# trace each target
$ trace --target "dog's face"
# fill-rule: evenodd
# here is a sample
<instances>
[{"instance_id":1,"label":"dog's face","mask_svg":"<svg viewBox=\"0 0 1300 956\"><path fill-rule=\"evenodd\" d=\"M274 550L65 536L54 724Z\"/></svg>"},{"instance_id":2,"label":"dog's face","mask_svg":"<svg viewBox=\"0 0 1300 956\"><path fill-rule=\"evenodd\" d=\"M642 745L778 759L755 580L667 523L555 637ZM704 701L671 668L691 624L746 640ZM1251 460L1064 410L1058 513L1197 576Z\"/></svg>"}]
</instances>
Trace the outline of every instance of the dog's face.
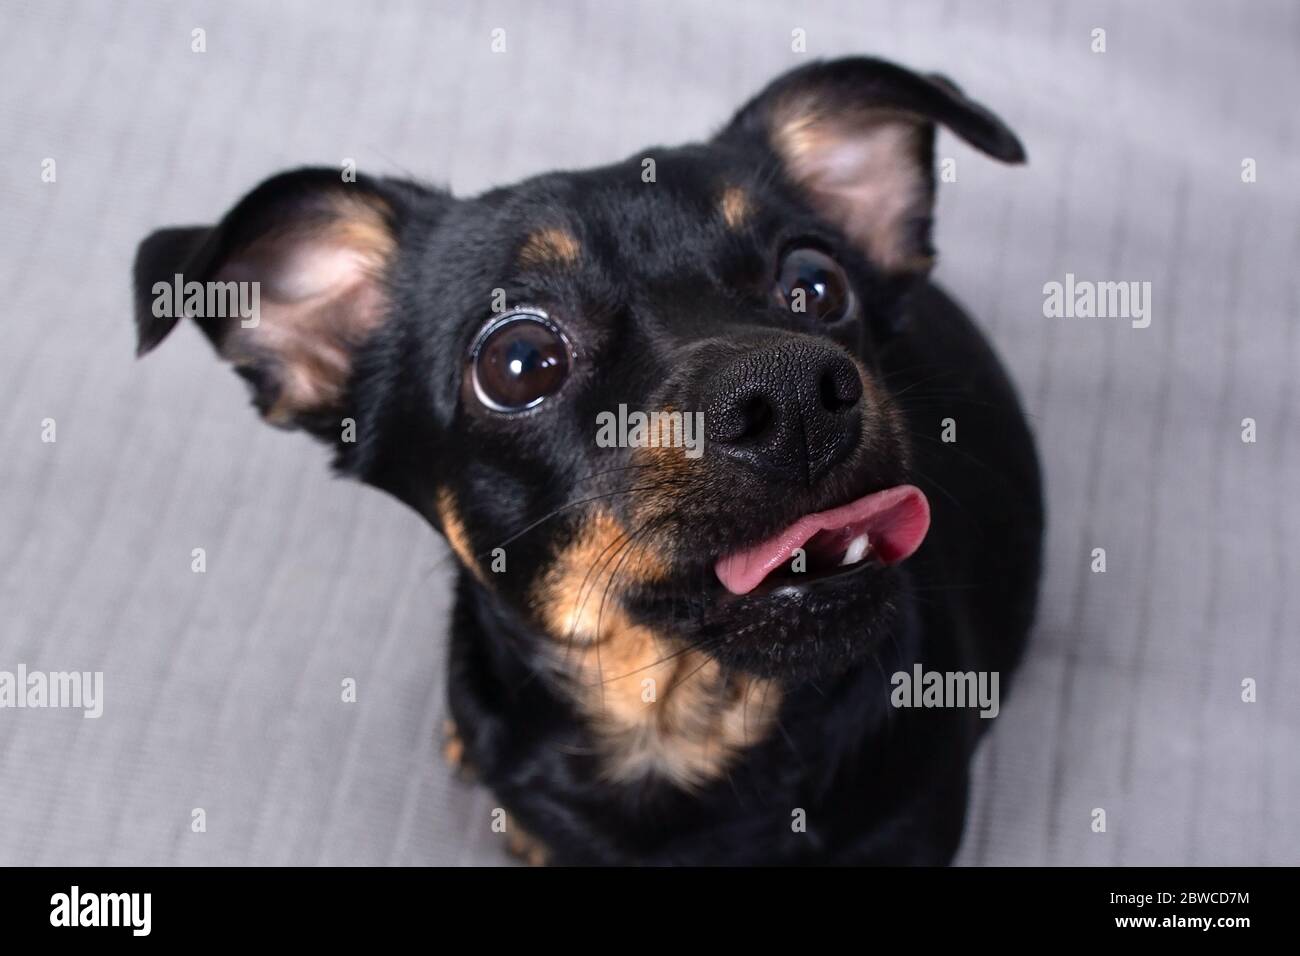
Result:
<instances>
[{"instance_id":1,"label":"dog's face","mask_svg":"<svg viewBox=\"0 0 1300 956\"><path fill-rule=\"evenodd\" d=\"M649 150L605 169L543 176L466 201L397 180L345 179L328 169L285 174L262 185L215 227L161 231L145 241L135 266L141 351L155 346L177 321L154 310L157 282L259 282L259 321L207 315L196 321L250 383L257 408L274 423L305 428L335 446L339 468L400 496L434 522L494 605L558 648L605 646L612 632L650 635L656 648L691 648L722 669L781 679L832 669L872 651L896 608L897 565L920 546L929 520L925 497L908 483L909 438L876 360L908 287L929 269L934 124L941 121L979 149L1007 162L1024 158L1014 135L951 85L869 59L811 65L778 79L705 145Z\"/></svg>"}]
</instances>

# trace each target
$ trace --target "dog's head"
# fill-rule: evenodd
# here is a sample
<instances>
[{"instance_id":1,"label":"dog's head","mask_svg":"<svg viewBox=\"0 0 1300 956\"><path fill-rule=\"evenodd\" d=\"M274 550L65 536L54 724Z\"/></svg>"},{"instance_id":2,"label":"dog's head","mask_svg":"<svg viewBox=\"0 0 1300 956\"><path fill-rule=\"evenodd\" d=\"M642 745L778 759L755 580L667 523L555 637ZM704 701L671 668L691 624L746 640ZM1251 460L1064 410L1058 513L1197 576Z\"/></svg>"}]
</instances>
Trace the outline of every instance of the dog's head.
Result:
<instances>
[{"instance_id":1,"label":"dog's head","mask_svg":"<svg viewBox=\"0 0 1300 956\"><path fill-rule=\"evenodd\" d=\"M720 670L783 679L839 666L870 652L891 625L901 562L921 544L929 522L926 498L908 482L909 438L876 360L909 288L929 270L935 124L1003 162L1023 161L1021 146L1005 125L942 78L923 77L878 60L857 58L809 65L776 79L707 143L649 150L604 169L548 174L467 200L402 181L310 169L280 175L259 186L213 227L163 230L142 243L135 272L140 352L154 348L177 322L176 310L158 306L181 282L229 292L229 283L257 283L259 314L196 314L198 325L251 386L254 402L267 421L308 430L333 445L339 469L398 495L439 527L479 587L539 639L567 648L601 646L613 631L647 635L656 648L691 648ZM642 660L605 644L604 674Z\"/></svg>"}]
</instances>

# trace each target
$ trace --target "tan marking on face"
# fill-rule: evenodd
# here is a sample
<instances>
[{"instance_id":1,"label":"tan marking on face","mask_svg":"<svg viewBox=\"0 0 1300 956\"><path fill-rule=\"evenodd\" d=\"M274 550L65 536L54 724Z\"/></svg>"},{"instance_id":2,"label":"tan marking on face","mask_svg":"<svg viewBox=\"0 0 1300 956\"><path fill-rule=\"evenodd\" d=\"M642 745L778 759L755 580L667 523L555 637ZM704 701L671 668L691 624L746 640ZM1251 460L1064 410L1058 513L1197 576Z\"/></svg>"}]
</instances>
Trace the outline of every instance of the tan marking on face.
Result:
<instances>
[{"instance_id":1,"label":"tan marking on face","mask_svg":"<svg viewBox=\"0 0 1300 956\"><path fill-rule=\"evenodd\" d=\"M631 452L632 474L638 475L637 484L645 487L637 493L631 503L631 520L636 523L668 518L679 508L681 497L701 480L707 446L703 419L695 412L665 405L658 412L663 413L657 434L653 426L647 429L648 444L633 448ZM685 445L688 428L694 448L689 454Z\"/></svg>"},{"instance_id":2,"label":"tan marking on face","mask_svg":"<svg viewBox=\"0 0 1300 956\"><path fill-rule=\"evenodd\" d=\"M437 494L436 508L440 524L449 546L460 562L478 578L481 583L487 583L481 567L477 561L453 494L448 488L440 488Z\"/></svg>"},{"instance_id":3,"label":"tan marking on face","mask_svg":"<svg viewBox=\"0 0 1300 956\"><path fill-rule=\"evenodd\" d=\"M571 265L578 260L581 250L580 244L576 237L563 228L547 227L532 233L528 238L520 251L518 258L520 265L524 267L565 266Z\"/></svg>"},{"instance_id":4,"label":"tan marking on face","mask_svg":"<svg viewBox=\"0 0 1300 956\"><path fill-rule=\"evenodd\" d=\"M636 538L606 511L600 509L587 522L579 535L560 553L533 596L536 610L555 642L555 670L589 720L598 742L607 778L624 783L659 775L687 788L699 787L721 775L744 748L762 739L771 728L781 696L773 682L747 677L724 677L716 661L672 635L659 633L632 620L620 602L622 587L661 580L668 565L646 539Z\"/></svg>"},{"instance_id":5,"label":"tan marking on face","mask_svg":"<svg viewBox=\"0 0 1300 956\"><path fill-rule=\"evenodd\" d=\"M866 399L865 413L862 418L861 433L864 440L860 442L854 454L860 454L870 444L869 439L874 435L887 435L890 446L894 449L900 466L906 472L911 467L911 445L904 417L889 392L871 371L856 357L852 358L863 386Z\"/></svg>"},{"instance_id":6,"label":"tan marking on face","mask_svg":"<svg viewBox=\"0 0 1300 956\"><path fill-rule=\"evenodd\" d=\"M752 214L753 210L749 196L743 189L737 186L730 186L723 192L720 204L720 209L725 223L729 229L737 230L743 227Z\"/></svg>"}]
</instances>

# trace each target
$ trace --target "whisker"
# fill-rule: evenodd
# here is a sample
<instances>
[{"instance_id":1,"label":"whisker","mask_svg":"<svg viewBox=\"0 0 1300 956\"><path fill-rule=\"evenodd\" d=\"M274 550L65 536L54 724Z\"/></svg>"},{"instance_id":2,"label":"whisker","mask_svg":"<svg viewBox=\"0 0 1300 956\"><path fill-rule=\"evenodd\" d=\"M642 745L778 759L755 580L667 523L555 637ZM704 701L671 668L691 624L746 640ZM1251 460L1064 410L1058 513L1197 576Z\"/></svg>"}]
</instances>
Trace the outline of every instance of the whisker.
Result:
<instances>
[{"instance_id":1,"label":"whisker","mask_svg":"<svg viewBox=\"0 0 1300 956\"><path fill-rule=\"evenodd\" d=\"M503 547L563 513L575 507L618 496L648 491L660 490L668 485L664 481L650 485L630 488L609 492L570 502L560 506L511 535L494 547ZM494 548L483 554L477 555L481 557L489 556Z\"/></svg>"}]
</instances>

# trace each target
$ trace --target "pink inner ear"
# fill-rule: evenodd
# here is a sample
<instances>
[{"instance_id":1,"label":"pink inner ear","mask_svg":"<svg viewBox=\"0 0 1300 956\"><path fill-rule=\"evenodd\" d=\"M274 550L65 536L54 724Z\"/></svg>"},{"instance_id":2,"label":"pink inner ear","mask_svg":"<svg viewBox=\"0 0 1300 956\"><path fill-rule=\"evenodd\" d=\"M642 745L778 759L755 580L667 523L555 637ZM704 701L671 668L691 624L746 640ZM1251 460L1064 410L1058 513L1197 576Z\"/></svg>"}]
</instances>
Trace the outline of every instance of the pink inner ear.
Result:
<instances>
[{"instance_id":1,"label":"pink inner ear","mask_svg":"<svg viewBox=\"0 0 1300 956\"><path fill-rule=\"evenodd\" d=\"M790 176L806 189L816 210L841 228L880 267L889 273L928 267L925 250L917 249L910 221L931 211L930 172L919 164L927 131L925 122L911 114L884 110L865 110L853 115L822 115L811 106L808 112L791 108L785 120L778 120L773 132L774 145L785 160Z\"/></svg>"},{"instance_id":2,"label":"pink inner ear","mask_svg":"<svg viewBox=\"0 0 1300 956\"><path fill-rule=\"evenodd\" d=\"M236 365L250 365L269 370L280 391L264 414L271 422L287 424L304 415L338 410L350 375L352 350L383 321L387 308L381 278L395 243L379 212L361 200L350 200L340 205L347 216L300 226L263 237L235 256L220 271L215 280L257 283L258 319L253 327L232 320L219 348Z\"/></svg>"},{"instance_id":3,"label":"pink inner ear","mask_svg":"<svg viewBox=\"0 0 1300 956\"><path fill-rule=\"evenodd\" d=\"M246 255L231 261L222 271L223 279L260 280L262 301L288 304L335 292L340 287L360 280L371 264L362 250L315 239L301 242L286 236L266 241L266 245L277 244L280 248L263 248L263 243L256 244Z\"/></svg>"}]
</instances>

